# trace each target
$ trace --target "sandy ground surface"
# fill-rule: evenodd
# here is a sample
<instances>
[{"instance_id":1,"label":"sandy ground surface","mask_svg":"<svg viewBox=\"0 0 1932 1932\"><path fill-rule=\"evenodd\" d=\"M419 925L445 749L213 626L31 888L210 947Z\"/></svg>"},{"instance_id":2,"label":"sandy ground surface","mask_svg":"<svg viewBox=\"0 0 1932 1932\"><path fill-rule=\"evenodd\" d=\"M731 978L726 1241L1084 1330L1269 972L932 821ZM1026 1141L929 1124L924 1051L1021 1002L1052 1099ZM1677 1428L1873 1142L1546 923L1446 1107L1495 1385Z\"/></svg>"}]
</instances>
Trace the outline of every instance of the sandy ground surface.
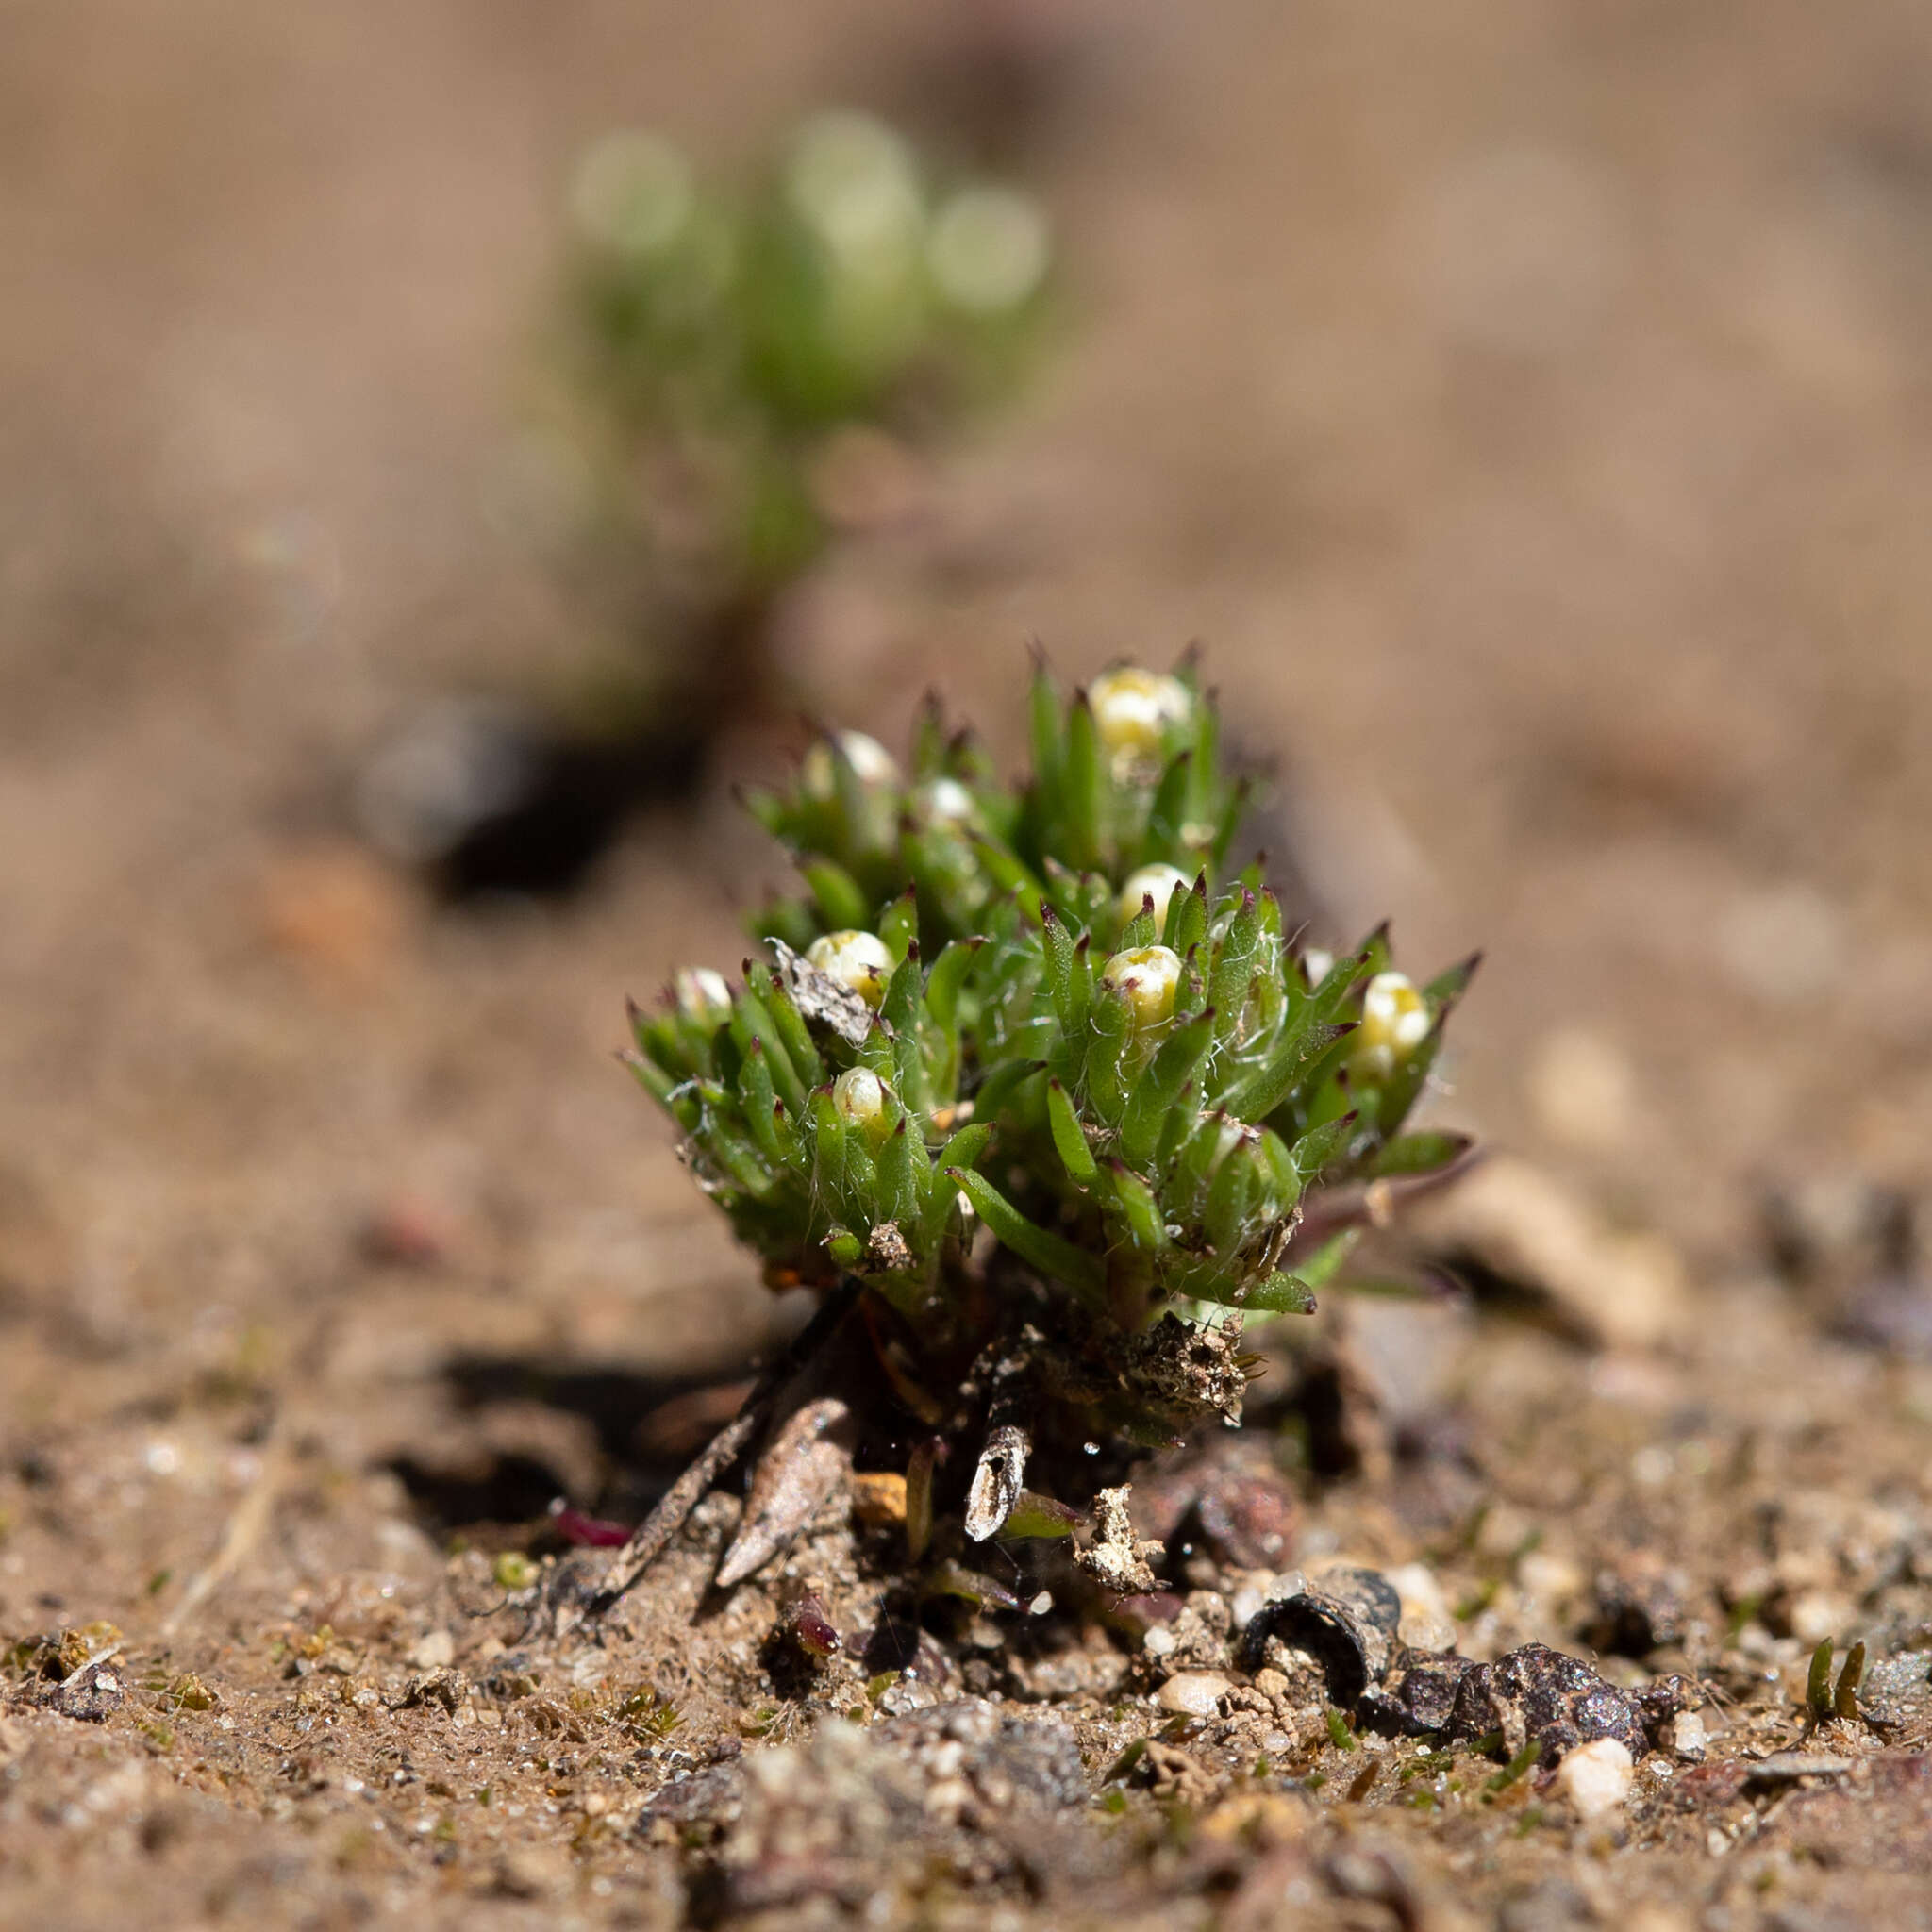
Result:
<instances>
[{"instance_id":1,"label":"sandy ground surface","mask_svg":"<svg viewBox=\"0 0 1932 1932\"><path fill-rule=\"evenodd\" d=\"M955 1630L941 1679L1050 1726L1032 1806L931 1796L950 1776L856 1665L809 1689L764 1662L773 1591L691 1617L734 1504L723 1498L602 1643L528 1640L491 1573L554 1495L634 1517L695 1426L658 1405L742 1365L783 1319L691 1194L661 1124L610 1062L623 1006L687 958L738 959L738 914L777 869L724 794L770 748L728 745L716 793L638 824L575 901L448 912L353 840L347 779L390 720L452 685L554 682L587 652L577 612L520 523L514 488L569 158L614 122L656 120L725 161L811 100L931 103L963 17L871 5L256 7L19 4L8 10L0 103L0 1922L37 1925L671 1923L737 1916L1038 1922L1815 1927L1929 1922L1926 1721L1910 1697L1807 1733L1804 1660L1823 1635L1908 1657L1932 1632L1932 1387L1907 1356L1845 1341L1768 1268L1760 1201L1801 1181L1924 1189L1932 1082L1932 20L1920 4L1469 5L1044 8L1066 61L1016 151L1062 225L1074 327L1028 403L956 453L922 522L837 552L783 615L785 664L828 713L894 738L933 679L1010 751L1029 636L1074 675L1199 638L1243 740L1287 755L1280 810L1336 938L1390 914L1410 960L1488 952L1440 1108L1574 1191L1594 1258L1565 1335L1458 1314L1365 1341L1411 1447L1331 1479L1293 1471L1300 1522L1278 1564L1424 1565L1468 1656L1539 1639L1588 1656L1610 1572L1648 1559L1674 1573L1675 1635L1607 1671L1701 1673L1713 1761L1802 1747L1840 1770L1733 1778L1672 1747L1643 1757L1628 1804L1585 1822L1572 1794L1299 1724L1295 1701L1190 1719L1133 1633L1057 1625L1018 1661ZM43 1707L42 1636L111 1623L125 1695L97 1723ZM809 1553L850 1631L877 1614L888 1558L830 1524ZM818 1829L840 1881L763 1894L746 1875ZM719 1820L639 1817L672 1778L711 1775ZM1191 1768L1108 1768L1161 1725ZM1828 1260L1824 1298L1911 1255ZM1208 1552L1194 1587L1229 1602L1241 1582ZM855 1708L882 1740L811 1724Z\"/></svg>"}]
</instances>

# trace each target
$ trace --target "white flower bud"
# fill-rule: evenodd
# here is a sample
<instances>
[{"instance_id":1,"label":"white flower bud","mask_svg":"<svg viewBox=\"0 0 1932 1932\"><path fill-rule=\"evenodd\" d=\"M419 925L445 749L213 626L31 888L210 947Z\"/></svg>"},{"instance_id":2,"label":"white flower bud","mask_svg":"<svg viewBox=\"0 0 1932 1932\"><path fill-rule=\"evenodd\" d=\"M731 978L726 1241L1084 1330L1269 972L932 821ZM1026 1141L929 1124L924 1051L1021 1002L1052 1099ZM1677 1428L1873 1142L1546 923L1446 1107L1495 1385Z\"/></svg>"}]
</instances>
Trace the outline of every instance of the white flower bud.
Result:
<instances>
[{"instance_id":1,"label":"white flower bud","mask_svg":"<svg viewBox=\"0 0 1932 1932\"><path fill-rule=\"evenodd\" d=\"M674 976L673 991L677 1010L686 1017L701 1021L713 1021L729 1014L732 1003L729 986L724 976L711 968L680 968Z\"/></svg>"},{"instance_id":2,"label":"white flower bud","mask_svg":"<svg viewBox=\"0 0 1932 1932\"><path fill-rule=\"evenodd\" d=\"M1174 893L1191 890L1191 881L1180 869L1167 863L1154 863L1137 870L1123 885L1118 901L1118 911L1123 922L1130 921L1140 913L1146 899L1152 897L1157 934L1165 934L1170 903Z\"/></svg>"},{"instance_id":3,"label":"white flower bud","mask_svg":"<svg viewBox=\"0 0 1932 1932\"><path fill-rule=\"evenodd\" d=\"M957 779L941 776L931 781L920 791L919 799L927 819L936 824L969 824L978 816L978 806L972 792Z\"/></svg>"},{"instance_id":4,"label":"white flower bud","mask_svg":"<svg viewBox=\"0 0 1932 1932\"><path fill-rule=\"evenodd\" d=\"M863 1067L853 1067L840 1075L833 1085L833 1103L838 1111L848 1123L858 1127L874 1146L883 1139L886 1128L885 1089L876 1074Z\"/></svg>"},{"instance_id":5,"label":"white flower bud","mask_svg":"<svg viewBox=\"0 0 1932 1932\"><path fill-rule=\"evenodd\" d=\"M1100 974L1102 984L1124 995L1136 1033L1144 1034L1164 1024L1173 1015L1181 972L1179 957L1163 945L1156 945L1117 953L1108 960Z\"/></svg>"},{"instance_id":6,"label":"white flower bud","mask_svg":"<svg viewBox=\"0 0 1932 1932\"><path fill-rule=\"evenodd\" d=\"M1166 730L1190 717L1193 700L1188 689L1179 679L1136 667L1124 667L1102 675L1089 688L1088 696L1101 744L1111 755L1118 776L1122 769L1148 763L1158 757Z\"/></svg>"},{"instance_id":7,"label":"white flower bud","mask_svg":"<svg viewBox=\"0 0 1932 1932\"><path fill-rule=\"evenodd\" d=\"M1322 948L1310 947L1302 954L1302 963L1307 977L1311 988L1320 984L1326 976L1335 963L1332 952Z\"/></svg>"},{"instance_id":8,"label":"white flower bud","mask_svg":"<svg viewBox=\"0 0 1932 1932\"><path fill-rule=\"evenodd\" d=\"M927 242L927 267L942 301L973 315L994 315L1018 309L1037 291L1045 276L1051 258L1050 230L1042 209L1029 197L1008 189L986 186L966 189L954 195L937 213Z\"/></svg>"},{"instance_id":9,"label":"white flower bud","mask_svg":"<svg viewBox=\"0 0 1932 1932\"><path fill-rule=\"evenodd\" d=\"M645 130L617 132L603 137L585 155L569 188L569 209L582 234L595 245L647 258L667 247L687 228L695 205L691 166L682 152L662 137Z\"/></svg>"},{"instance_id":10,"label":"white flower bud","mask_svg":"<svg viewBox=\"0 0 1932 1932\"><path fill-rule=\"evenodd\" d=\"M905 261L918 246L924 224L924 198L915 159L900 135L869 115L848 110L832 110L815 116L800 130L785 173L785 188L793 208L826 244L843 268L876 273Z\"/></svg>"},{"instance_id":11,"label":"white flower bud","mask_svg":"<svg viewBox=\"0 0 1932 1932\"><path fill-rule=\"evenodd\" d=\"M864 790L874 791L897 786L900 781L900 770L890 753L871 736L855 730L836 733L836 742ZM836 772L830 745L821 739L808 750L801 766L801 784L808 796L827 802L837 794Z\"/></svg>"},{"instance_id":12,"label":"white flower bud","mask_svg":"<svg viewBox=\"0 0 1932 1932\"><path fill-rule=\"evenodd\" d=\"M1361 1023L1355 1037L1351 1060L1355 1069L1374 1079L1387 1080L1399 1063L1412 1054L1429 1033L1431 1019L1424 997L1404 974L1388 971L1372 977L1365 991Z\"/></svg>"},{"instance_id":13,"label":"white flower bud","mask_svg":"<svg viewBox=\"0 0 1932 1932\"><path fill-rule=\"evenodd\" d=\"M827 934L812 941L804 956L808 963L858 992L874 1009L881 1005L894 963L884 942L872 933L850 929Z\"/></svg>"}]
</instances>

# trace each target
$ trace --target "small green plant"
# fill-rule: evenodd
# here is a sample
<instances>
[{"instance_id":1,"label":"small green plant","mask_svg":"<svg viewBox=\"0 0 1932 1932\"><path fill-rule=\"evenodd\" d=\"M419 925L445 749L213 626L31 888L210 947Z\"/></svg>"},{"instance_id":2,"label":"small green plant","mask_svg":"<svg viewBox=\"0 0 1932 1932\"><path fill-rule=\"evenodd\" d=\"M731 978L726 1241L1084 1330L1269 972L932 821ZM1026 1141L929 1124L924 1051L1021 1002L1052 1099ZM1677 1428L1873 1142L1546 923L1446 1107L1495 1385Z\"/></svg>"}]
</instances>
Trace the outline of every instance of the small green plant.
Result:
<instances>
[{"instance_id":1,"label":"small green plant","mask_svg":"<svg viewBox=\"0 0 1932 1932\"><path fill-rule=\"evenodd\" d=\"M1031 196L1005 183L957 175L879 118L836 108L808 116L746 180L707 176L676 144L650 129L620 130L589 148L574 176L552 413L584 547L577 574L602 588L613 638L648 658L636 698L659 709L687 709L698 730L730 701L742 704L747 672L768 675L761 635L772 601L843 531L890 525L919 496L924 458L974 414L1011 391L1036 358L1050 308L1055 251L1046 214Z\"/></svg>"},{"instance_id":2,"label":"small green plant","mask_svg":"<svg viewBox=\"0 0 1932 1932\"><path fill-rule=\"evenodd\" d=\"M1835 1652L1835 1642L1827 1636L1814 1648L1807 1671L1807 1705L1811 1723L1820 1724L1834 1717L1855 1722L1861 1716L1857 1694L1863 1680L1867 1653L1863 1641L1852 1644L1834 1687L1831 1674Z\"/></svg>"},{"instance_id":3,"label":"small green plant","mask_svg":"<svg viewBox=\"0 0 1932 1932\"><path fill-rule=\"evenodd\" d=\"M1032 774L1015 786L929 706L905 770L870 738L843 732L813 745L791 790L752 799L755 814L791 852L807 889L754 920L774 957L746 962L738 986L707 968L681 973L658 1012L634 1011L636 1075L683 1130L682 1158L777 1285L810 1287L863 1339L883 1437L914 1438L908 1494L927 1498L950 1443L951 1492L920 1504L922 1547L934 1507L961 1508L966 1536L1066 1534L1075 1513L1047 1493L1097 1437L1163 1446L1209 1418L1236 1424L1256 1357L1241 1348L1244 1322L1312 1308L1314 1289L1339 1269L1360 1224L1462 1159L1465 1137L1407 1129L1474 961L1419 987L1393 968L1385 931L1324 963L1299 947L1257 866L1227 869L1245 789L1222 771L1217 712L1187 662L1170 675L1119 667L1065 702L1042 665L1032 685ZM1113 1550L1091 1574L1118 1590L1145 1567L1111 1491L1102 1491L1096 1543Z\"/></svg>"}]
</instances>

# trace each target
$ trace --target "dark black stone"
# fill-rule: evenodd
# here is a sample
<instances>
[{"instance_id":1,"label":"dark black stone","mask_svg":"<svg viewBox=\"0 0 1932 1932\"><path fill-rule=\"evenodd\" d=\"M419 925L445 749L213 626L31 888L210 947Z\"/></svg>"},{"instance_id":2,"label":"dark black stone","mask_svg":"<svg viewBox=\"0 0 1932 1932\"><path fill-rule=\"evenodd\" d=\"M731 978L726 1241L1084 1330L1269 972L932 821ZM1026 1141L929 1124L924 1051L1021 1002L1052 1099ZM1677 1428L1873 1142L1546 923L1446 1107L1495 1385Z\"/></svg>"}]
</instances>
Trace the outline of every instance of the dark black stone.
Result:
<instances>
[{"instance_id":1,"label":"dark black stone","mask_svg":"<svg viewBox=\"0 0 1932 1932\"><path fill-rule=\"evenodd\" d=\"M1636 1701L1579 1659L1540 1644L1529 1644L1508 1653L1492 1664L1474 1666L1463 1677L1457 1690L1451 1725L1452 1737L1468 1741L1497 1735L1505 1755L1512 1755L1529 1741L1540 1744L1544 1761L1554 1763L1577 1744L1608 1737L1623 1742L1636 1759L1646 1749L1643 1729Z\"/></svg>"}]
</instances>

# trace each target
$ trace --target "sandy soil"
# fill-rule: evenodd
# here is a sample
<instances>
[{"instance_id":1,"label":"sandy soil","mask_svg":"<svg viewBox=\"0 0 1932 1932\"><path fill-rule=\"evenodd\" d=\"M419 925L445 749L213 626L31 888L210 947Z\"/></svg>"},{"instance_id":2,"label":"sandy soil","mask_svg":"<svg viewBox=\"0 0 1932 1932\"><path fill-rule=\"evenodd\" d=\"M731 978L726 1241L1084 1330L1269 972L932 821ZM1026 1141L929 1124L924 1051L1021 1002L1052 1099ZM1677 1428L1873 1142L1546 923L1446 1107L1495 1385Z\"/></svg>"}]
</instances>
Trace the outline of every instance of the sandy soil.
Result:
<instances>
[{"instance_id":1,"label":"sandy soil","mask_svg":"<svg viewBox=\"0 0 1932 1932\"><path fill-rule=\"evenodd\" d=\"M1466 1655L1538 1641L1593 1655L1616 1576L1671 1571L1675 1634L1603 1667L1624 1684L1683 1669L1707 1683L1707 1754L1648 1752L1627 1803L1588 1823L1560 1787L1327 1729L1317 1698L1189 1717L1133 1629L941 1630L926 1677L1043 1729L969 1744L973 1790L863 1659L803 1679L765 1647L784 1579L692 1616L736 1503L721 1497L601 1641L530 1634L491 1563L538 1541L548 1498L634 1518L717 1404L701 1398L790 1322L703 1214L649 1109L610 1063L624 1000L686 959L737 960L739 909L777 869L725 796L772 747L728 743L715 793L638 824L576 900L451 913L354 841L347 782L390 720L452 685L555 686L595 653L516 495L562 183L578 144L619 120L658 120L723 161L826 95L910 109L957 96L963 14L866 4L259 8L14 7L0 71L0 234L13 270L0 332L0 1922L29 1925L872 1921L1721 1927L1932 1924L1925 1712L1895 1684L1857 1720L1807 1720L1804 1665L1821 1636L1908 1657L1932 1632L1932 1383L1909 1357L1828 1333L1843 1301L1912 1259L1832 1235L1833 1203L1925 1184L1932 1106L1932 22L1919 5L1278 7L1041 6L1064 61L1009 145L1062 225L1074 325L1036 393L949 461L924 521L840 551L784 613L785 664L825 711L893 738L933 678L1011 750L1026 638L1075 674L1200 638L1244 741L1286 755L1278 817L1339 938L1391 913L1410 959L1488 951L1441 1110L1526 1157L1584 1206L1586 1258L1552 1333L1497 1310L1358 1323L1387 1428L1339 1474L1288 1462L1299 1519L1275 1572L1338 1559L1430 1573ZM890 1552L831 1522L798 1560L856 1641L885 1601ZM45 1637L108 1622L121 1695L96 1723L45 1705ZM1828 1254L1808 1294L1772 1275L1761 1202L1805 1182ZM1241 1567L1208 1548L1176 1582L1232 1602ZM789 1857L824 1882L760 1892L755 1875ZM1792 1748L1837 1770L1725 1774ZM1108 1769L1163 1725L1168 1759ZM1208 1632L1202 1668L1255 1680Z\"/></svg>"}]
</instances>

